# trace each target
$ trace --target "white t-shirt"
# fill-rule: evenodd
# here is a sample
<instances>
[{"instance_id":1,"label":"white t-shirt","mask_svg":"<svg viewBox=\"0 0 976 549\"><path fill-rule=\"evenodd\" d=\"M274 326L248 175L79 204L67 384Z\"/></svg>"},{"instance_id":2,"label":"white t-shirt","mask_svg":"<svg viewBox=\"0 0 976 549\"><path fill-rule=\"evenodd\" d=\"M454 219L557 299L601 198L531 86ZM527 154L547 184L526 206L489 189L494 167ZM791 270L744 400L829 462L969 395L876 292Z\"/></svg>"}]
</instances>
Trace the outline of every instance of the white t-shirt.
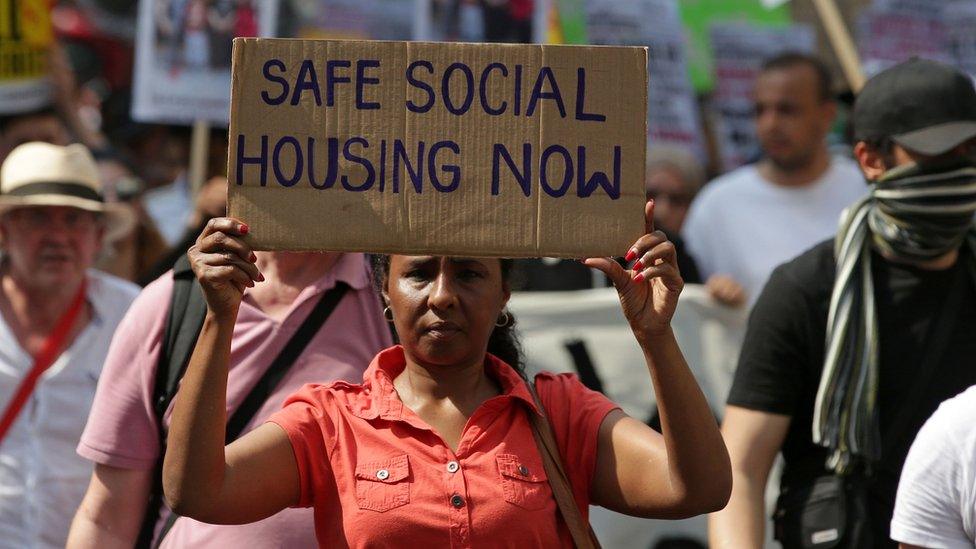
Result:
<instances>
[{"instance_id":1,"label":"white t-shirt","mask_svg":"<svg viewBox=\"0 0 976 549\"><path fill-rule=\"evenodd\" d=\"M959 395L942 403L919 432L910 450L902 470L891 527L891 539L904 543L934 549L976 548L976 448L976 387L972 387Z\"/></svg>"},{"instance_id":2,"label":"white t-shirt","mask_svg":"<svg viewBox=\"0 0 976 549\"><path fill-rule=\"evenodd\" d=\"M75 453L93 401L97 382L115 329L140 289L135 284L98 271L88 270L87 299L93 311L92 319L41 377L34 390L0 445L0 549L64 547L71 521L90 481L93 464ZM0 316L0 408L5 409L21 382L33 366L34 360L20 345L6 321Z\"/></svg>"},{"instance_id":3,"label":"white t-shirt","mask_svg":"<svg viewBox=\"0 0 976 549\"><path fill-rule=\"evenodd\" d=\"M864 177L853 162L843 157L833 157L828 169L820 179L803 188L790 188L777 185L763 178L755 165L744 166L718 178L704 187L692 204L683 231L684 240L704 278L717 274L729 275L744 286L750 306L754 303L773 268L837 233L841 212L868 192Z\"/></svg>"}]
</instances>

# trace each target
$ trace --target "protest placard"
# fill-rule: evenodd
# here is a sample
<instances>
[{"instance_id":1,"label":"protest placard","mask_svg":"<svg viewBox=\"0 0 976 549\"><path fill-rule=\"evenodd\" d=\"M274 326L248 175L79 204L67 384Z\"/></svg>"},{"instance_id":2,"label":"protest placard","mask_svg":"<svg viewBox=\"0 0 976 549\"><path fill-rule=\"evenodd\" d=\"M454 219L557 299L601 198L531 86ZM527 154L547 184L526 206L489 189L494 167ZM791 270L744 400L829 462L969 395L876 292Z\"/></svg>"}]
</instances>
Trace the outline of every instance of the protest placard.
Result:
<instances>
[{"instance_id":1,"label":"protest placard","mask_svg":"<svg viewBox=\"0 0 976 549\"><path fill-rule=\"evenodd\" d=\"M141 0L139 5L132 115L134 119L145 122L189 124L199 120L225 125L228 121L232 38L236 36L273 36L277 21L278 0Z\"/></svg>"},{"instance_id":2,"label":"protest placard","mask_svg":"<svg viewBox=\"0 0 976 549\"><path fill-rule=\"evenodd\" d=\"M49 2L45 0L0 0L0 114L12 114L35 110L51 104L52 90L48 75L48 54L53 41Z\"/></svg>"},{"instance_id":3,"label":"protest placard","mask_svg":"<svg viewBox=\"0 0 976 549\"><path fill-rule=\"evenodd\" d=\"M622 255L643 231L647 64L645 48L307 40L235 39L229 151L229 213L254 227L249 240L258 249L361 251L521 257L570 257Z\"/></svg>"}]
</instances>

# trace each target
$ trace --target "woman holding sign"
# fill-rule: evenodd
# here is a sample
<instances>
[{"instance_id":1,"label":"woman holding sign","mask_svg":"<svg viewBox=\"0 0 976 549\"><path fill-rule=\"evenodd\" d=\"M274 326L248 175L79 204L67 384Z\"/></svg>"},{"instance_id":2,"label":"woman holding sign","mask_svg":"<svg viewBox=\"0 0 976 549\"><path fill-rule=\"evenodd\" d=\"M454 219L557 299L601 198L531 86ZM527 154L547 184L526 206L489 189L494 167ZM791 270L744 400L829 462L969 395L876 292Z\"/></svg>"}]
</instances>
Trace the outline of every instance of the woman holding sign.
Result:
<instances>
[{"instance_id":1,"label":"woman holding sign","mask_svg":"<svg viewBox=\"0 0 976 549\"><path fill-rule=\"evenodd\" d=\"M646 209L648 231L627 253L630 271L608 258L587 258L584 263L607 274L616 286L624 312L644 353L657 395L663 435L632 418L600 394L585 389L573 375L539 374L532 384L525 382L507 311L509 260L394 255L381 263L382 290L403 345L382 351L372 362L360 386L342 382L304 387L268 422L225 447L225 397L230 337L243 292L262 279L241 236L248 228L232 218L214 219L188 254L209 303L207 317L175 404L164 467L164 490L174 511L205 522L235 524L259 520L290 506L314 507L316 535L321 546L428 545L589 546L584 519L591 503L634 516L678 518L720 510L729 498L731 479L729 459L714 418L677 345L669 324L683 284L676 265L675 247L653 225L653 201Z\"/></svg>"}]
</instances>

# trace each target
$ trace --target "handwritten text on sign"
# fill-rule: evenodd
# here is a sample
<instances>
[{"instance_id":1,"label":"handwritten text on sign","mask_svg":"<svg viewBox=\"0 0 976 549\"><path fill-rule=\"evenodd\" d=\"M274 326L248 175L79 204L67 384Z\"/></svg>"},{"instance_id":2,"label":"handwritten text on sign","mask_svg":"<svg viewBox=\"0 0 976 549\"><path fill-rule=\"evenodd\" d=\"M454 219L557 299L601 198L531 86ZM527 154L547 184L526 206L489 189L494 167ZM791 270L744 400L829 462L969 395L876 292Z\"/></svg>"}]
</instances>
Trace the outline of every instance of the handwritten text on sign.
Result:
<instances>
[{"instance_id":1,"label":"handwritten text on sign","mask_svg":"<svg viewBox=\"0 0 976 549\"><path fill-rule=\"evenodd\" d=\"M322 41L256 40L236 41L230 153L231 213L255 225L255 245L273 248L389 251L495 255L571 255L620 253L640 234L646 103L645 56L643 49Z\"/></svg>"}]
</instances>

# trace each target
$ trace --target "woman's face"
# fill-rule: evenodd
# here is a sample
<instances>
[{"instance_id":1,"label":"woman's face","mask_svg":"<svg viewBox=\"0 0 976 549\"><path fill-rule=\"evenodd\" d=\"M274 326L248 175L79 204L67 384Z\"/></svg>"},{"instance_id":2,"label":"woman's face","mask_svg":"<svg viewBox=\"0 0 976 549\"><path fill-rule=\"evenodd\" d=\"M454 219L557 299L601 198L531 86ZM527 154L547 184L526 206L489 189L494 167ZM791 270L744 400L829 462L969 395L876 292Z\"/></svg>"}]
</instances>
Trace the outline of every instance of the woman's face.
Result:
<instances>
[{"instance_id":1,"label":"woman's face","mask_svg":"<svg viewBox=\"0 0 976 549\"><path fill-rule=\"evenodd\" d=\"M474 363L483 359L492 330L511 294L502 276L500 260L494 259L393 255L390 259L389 273L384 292L394 316L394 322L406 354L415 361L424 364L444 366Z\"/></svg>"}]
</instances>

